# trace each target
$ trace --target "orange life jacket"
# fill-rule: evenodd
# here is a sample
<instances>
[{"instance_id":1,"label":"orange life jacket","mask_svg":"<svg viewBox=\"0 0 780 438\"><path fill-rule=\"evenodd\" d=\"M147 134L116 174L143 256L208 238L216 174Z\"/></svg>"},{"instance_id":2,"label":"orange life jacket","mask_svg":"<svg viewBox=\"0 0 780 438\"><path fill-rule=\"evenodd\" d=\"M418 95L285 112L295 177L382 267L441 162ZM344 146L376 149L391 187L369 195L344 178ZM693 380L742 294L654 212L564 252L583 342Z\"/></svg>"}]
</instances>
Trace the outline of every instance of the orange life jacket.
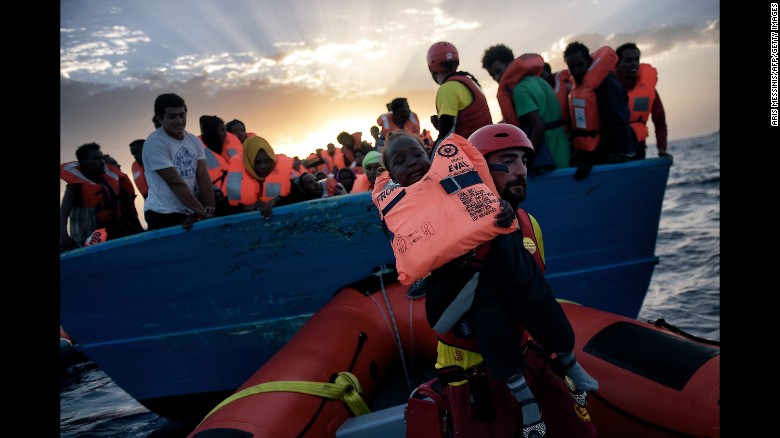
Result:
<instances>
[{"instance_id":1,"label":"orange life jacket","mask_svg":"<svg viewBox=\"0 0 780 438\"><path fill-rule=\"evenodd\" d=\"M473 97L472 103L458 113L454 132L462 137L467 138L475 131L484 126L492 124L492 118L485 95L482 91L470 77L462 73L457 73L448 77L445 82L455 80L465 85L470 90Z\"/></svg>"},{"instance_id":2,"label":"orange life jacket","mask_svg":"<svg viewBox=\"0 0 780 438\"><path fill-rule=\"evenodd\" d=\"M569 103L572 125L573 145L574 149L591 152L595 150L600 140L600 122L597 99L595 89L600 85L610 72L614 71L617 63L617 56L614 50L608 46L603 46L591 55L592 62L581 84L575 84L571 91Z\"/></svg>"},{"instance_id":3,"label":"orange life jacket","mask_svg":"<svg viewBox=\"0 0 780 438\"><path fill-rule=\"evenodd\" d=\"M293 178L303 174L307 172L307 170L302 161L299 160L299 164L297 168L293 167L292 174Z\"/></svg>"},{"instance_id":4,"label":"orange life jacket","mask_svg":"<svg viewBox=\"0 0 780 438\"><path fill-rule=\"evenodd\" d=\"M362 132L355 132L351 134L353 141L353 150L343 146L340 148L344 158L345 167L347 166L346 163L348 160L350 166L355 160L355 156L354 151L361 147L362 137Z\"/></svg>"},{"instance_id":5,"label":"orange life jacket","mask_svg":"<svg viewBox=\"0 0 780 438\"><path fill-rule=\"evenodd\" d=\"M120 178L123 173L116 167L112 165L106 165L106 172L101 176L110 190L106 190L105 185L93 182L82 174L80 167L77 161L61 164L60 177L70 185L79 186L81 198L81 206L95 209L97 225L101 227L111 222L122 218L122 212L119 195L121 187Z\"/></svg>"},{"instance_id":6,"label":"orange life jacket","mask_svg":"<svg viewBox=\"0 0 780 438\"><path fill-rule=\"evenodd\" d=\"M500 209L500 201L485 159L468 140L456 134L449 134L437 148L430 168L421 180L407 187L403 187L391 182L387 170L378 175L372 194L372 200L378 208L395 256L399 282L408 286L435 269L499 235L514 232L518 223L508 229L494 225L494 217Z\"/></svg>"},{"instance_id":7,"label":"orange life jacket","mask_svg":"<svg viewBox=\"0 0 780 438\"><path fill-rule=\"evenodd\" d=\"M634 87L628 91L629 107L630 114L629 118L630 126L634 129L638 141L643 141L648 137L649 133L647 123L650 116L656 94L657 76L657 70L649 64L641 63L639 67L637 81Z\"/></svg>"},{"instance_id":8,"label":"orange life jacket","mask_svg":"<svg viewBox=\"0 0 780 438\"><path fill-rule=\"evenodd\" d=\"M557 98L561 107L561 112L565 130L569 132L571 125L569 105L569 95L573 85L574 81L569 70L562 70L553 74L555 82L553 88Z\"/></svg>"},{"instance_id":9,"label":"orange life jacket","mask_svg":"<svg viewBox=\"0 0 780 438\"><path fill-rule=\"evenodd\" d=\"M332 159L332 163L331 172L335 168L339 168L339 169L347 167L344 159L344 155L342 151L338 148L336 148L334 154L331 156L329 152L325 150L325 154Z\"/></svg>"},{"instance_id":10,"label":"orange life jacket","mask_svg":"<svg viewBox=\"0 0 780 438\"><path fill-rule=\"evenodd\" d=\"M207 169L212 183L224 193L225 189L226 179L228 172L228 160L225 159L224 156L216 153L203 144L205 158L206 158ZM224 145L223 147L223 153L224 151Z\"/></svg>"},{"instance_id":11,"label":"orange life jacket","mask_svg":"<svg viewBox=\"0 0 780 438\"><path fill-rule=\"evenodd\" d=\"M517 208L517 214L519 226L519 231L523 237L523 242L524 246L533 256L543 274L545 270L544 248L541 230L534 217L521 208ZM480 352L478 344L473 336L463 337L456 336L454 332L451 330L442 334L438 334L439 341L445 345L439 345L439 349L451 347L469 350L473 352ZM517 327L521 330L521 343L524 343L531 337L522 325Z\"/></svg>"},{"instance_id":12,"label":"orange life jacket","mask_svg":"<svg viewBox=\"0 0 780 438\"><path fill-rule=\"evenodd\" d=\"M530 75L541 76L544 70L544 60L540 54L528 53L520 56L511 62L504 72L499 83L497 94L497 99L502 113L503 121L519 127L519 123L512 95L514 87L525 77Z\"/></svg>"},{"instance_id":13,"label":"orange life jacket","mask_svg":"<svg viewBox=\"0 0 780 438\"><path fill-rule=\"evenodd\" d=\"M243 205L248 206L254 204L259 200L266 203L276 197L289 195L293 170L293 159L283 154L276 154L276 166L265 179L262 184L245 170L242 155L235 156L230 160L225 193L231 206Z\"/></svg>"},{"instance_id":14,"label":"orange life jacket","mask_svg":"<svg viewBox=\"0 0 780 438\"><path fill-rule=\"evenodd\" d=\"M139 192L145 199L148 194L148 184L145 177L145 172L142 164L137 162L138 161L133 161L131 169L132 173L133 179Z\"/></svg>"},{"instance_id":15,"label":"orange life jacket","mask_svg":"<svg viewBox=\"0 0 780 438\"><path fill-rule=\"evenodd\" d=\"M228 131L226 137L223 143L222 151L222 155L225 159L226 163L230 161L233 156L241 156L243 149L243 145L239 138L234 134ZM250 137L249 132L246 138Z\"/></svg>"},{"instance_id":16,"label":"orange life jacket","mask_svg":"<svg viewBox=\"0 0 780 438\"><path fill-rule=\"evenodd\" d=\"M364 172L363 174L356 175L351 193L355 193L369 191L373 191L373 186L371 186L367 176Z\"/></svg>"},{"instance_id":17,"label":"orange life jacket","mask_svg":"<svg viewBox=\"0 0 780 438\"><path fill-rule=\"evenodd\" d=\"M381 135L384 139L389 132L401 129L410 133L420 135L420 124L419 119L416 113L411 112L408 120L404 124L403 126L398 126L393 117L394 113L391 111L381 115L377 119L377 124L382 126Z\"/></svg>"}]
</instances>

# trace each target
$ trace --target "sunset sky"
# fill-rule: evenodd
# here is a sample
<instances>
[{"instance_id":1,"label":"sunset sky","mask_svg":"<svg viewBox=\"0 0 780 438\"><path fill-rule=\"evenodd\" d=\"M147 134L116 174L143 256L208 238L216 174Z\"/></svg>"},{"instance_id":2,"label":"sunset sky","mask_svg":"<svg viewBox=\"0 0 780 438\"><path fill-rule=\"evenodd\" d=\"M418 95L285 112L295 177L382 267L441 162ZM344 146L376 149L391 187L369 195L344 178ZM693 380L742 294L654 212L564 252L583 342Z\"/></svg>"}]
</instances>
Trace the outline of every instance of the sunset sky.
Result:
<instances>
[{"instance_id":1,"label":"sunset sky","mask_svg":"<svg viewBox=\"0 0 780 438\"><path fill-rule=\"evenodd\" d=\"M460 68L475 75L487 95L494 121L500 120L495 83L481 66L481 55L490 45L505 43L518 55L529 52L540 53L555 71L565 68L561 53L570 41L582 41L593 51L606 44L614 48L631 40L642 49L641 61L655 65L659 74L658 90L665 106L670 140L706 135L720 129L720 1L707 0L581 0L565 1L477 0L425 0L382 2L368 0L160 0L110 1L60 0L60 161L75 160L75 147L95 140L129 172L132 161L128 146L133 139L146 138L152 129L153 102L158 94L172 92L184 97L188 106L188 131L199 135L198 119L202 114L218 115L227 122L235 118L245 121L248 130L265 137L277 152L303 157L335 140L340 131L362 131L364 139L373 140L368 131L393 97L408 97L411 108L430 131L437 84L430 78L425 61L428 46L437 41L450 41L460 50ZM648 144L655 144L653 129Z\"/></svg>"}]
</instances>

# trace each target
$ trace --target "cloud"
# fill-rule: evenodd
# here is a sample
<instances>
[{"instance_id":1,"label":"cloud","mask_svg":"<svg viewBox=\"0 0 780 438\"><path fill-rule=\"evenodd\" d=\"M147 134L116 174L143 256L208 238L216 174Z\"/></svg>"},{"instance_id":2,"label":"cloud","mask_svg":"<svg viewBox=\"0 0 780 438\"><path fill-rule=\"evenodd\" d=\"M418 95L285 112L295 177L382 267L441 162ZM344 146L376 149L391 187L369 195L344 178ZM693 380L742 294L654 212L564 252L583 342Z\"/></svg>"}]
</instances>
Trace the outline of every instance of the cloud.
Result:
<instances>
[{"instance_id":1,"label":"cloud","mask_svg":"<svg viewBox=\"0 0 780 438\"><path fill-rule=\"evenodd\" d=\"M649 28L645 28L635 32L624 32L605 35L594 32L565 36L554 43L549 51L541 54L554 70L566 68L563 59L563 51L570 42L580 41L593 51L605 45L609 45L614 48L626 42L635 42L642 52L642 58L645 59L663 55L682 46L687 48L698 47L714 47L720 45L720 20L715 20L700 24L683 24L663 25Z\"/></svg>"}]
</instances>

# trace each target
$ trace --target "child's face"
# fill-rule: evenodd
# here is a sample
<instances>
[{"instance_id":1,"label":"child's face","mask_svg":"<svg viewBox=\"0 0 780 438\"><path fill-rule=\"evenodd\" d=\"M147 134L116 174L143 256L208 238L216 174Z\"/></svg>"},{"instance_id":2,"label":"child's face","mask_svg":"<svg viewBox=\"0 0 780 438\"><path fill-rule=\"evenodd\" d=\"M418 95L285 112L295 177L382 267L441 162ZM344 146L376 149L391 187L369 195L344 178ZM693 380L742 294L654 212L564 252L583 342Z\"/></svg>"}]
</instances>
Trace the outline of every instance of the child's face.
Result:
<instances>
[{"instance_id":1,"label":"child's face","mask_svg":"<svg viewBox=\"0 0 780 438\"><path fill-rule=\"evenodd\" d=\"M394 141L389 145L385 155L386 159L385 162L392 178L399 184L404 187L415 183L421 179L428 171L431 165L431 162L428 155L421 145L412 137L404 136Z\"/></svg>"},{"instance_id":2,"label":"child's face","mask_svg":"<svg viewBox=\"0 0 780 438\"><path fill-rule=\"evenodd\" d=\"M301 188L310 196L315 195L320 195L322 191L322 187L316 179L314 175L306 173L302 175L300 181Z\"/></svg>"}]
</instances>

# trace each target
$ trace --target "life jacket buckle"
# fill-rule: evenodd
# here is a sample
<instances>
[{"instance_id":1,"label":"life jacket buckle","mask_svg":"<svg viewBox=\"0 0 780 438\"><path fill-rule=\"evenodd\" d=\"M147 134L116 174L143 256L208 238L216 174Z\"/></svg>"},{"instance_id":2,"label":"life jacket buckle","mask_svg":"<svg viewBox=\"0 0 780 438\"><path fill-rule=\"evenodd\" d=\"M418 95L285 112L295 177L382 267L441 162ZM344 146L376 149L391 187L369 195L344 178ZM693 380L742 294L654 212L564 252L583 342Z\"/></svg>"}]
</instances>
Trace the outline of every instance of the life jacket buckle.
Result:
<instances>
[{"instance_id":1,"label":"life jacket buckle","mask_svg":"<svg viewBox=\"0 0 780 438\"><path fill-rule=\"evenodd\" d=\"M442 184L443 186L445 182L450 182L454 187L451 186L447 187L447 193L450 194L455 194L461 191L463 188L460 184L458 180L458 179L451 175L446 177L442 180Z\"/></svg>"}]
</instances>

